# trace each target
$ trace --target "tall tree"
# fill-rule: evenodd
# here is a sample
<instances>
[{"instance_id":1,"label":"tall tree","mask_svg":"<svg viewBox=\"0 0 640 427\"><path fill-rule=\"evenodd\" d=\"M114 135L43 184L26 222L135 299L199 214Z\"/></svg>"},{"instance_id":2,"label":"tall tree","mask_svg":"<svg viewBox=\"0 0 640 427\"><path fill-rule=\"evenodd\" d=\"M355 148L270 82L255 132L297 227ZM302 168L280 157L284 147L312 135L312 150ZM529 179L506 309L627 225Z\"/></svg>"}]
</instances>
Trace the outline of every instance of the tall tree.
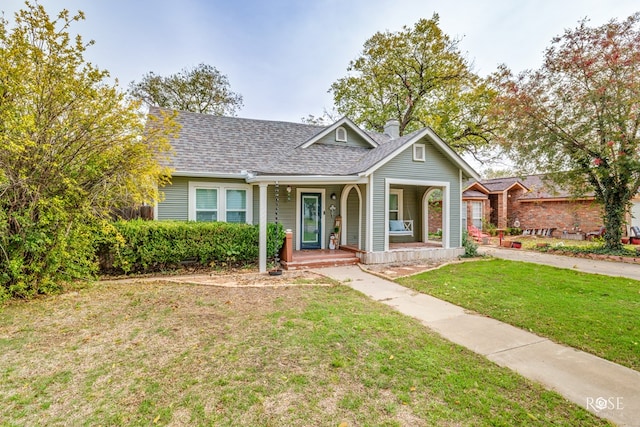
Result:
<instances>
[{"instance_id":1,"label":"tall tree","mask_svg":"<svg viewBox=\"0 0 640 427\"><path fill-rule=\"evenodd\" d=\"M592 192L599 203L603 205L606 249L617 250L621 248L621 231L630 201L638 192L640 182L640 12L621 22L614 20L600 27L590 28L584 19L577 28L568 30L561 36L554 38L551 46L546 51L543 65L539 70L527 71L515 76L504 66L496 78L501 94L496 101L494 112L506 125L501 139L504 147L523 170L532 169L549 173L552 180L573 189L575 195Z\"/></svg>"},{"instance_id":2,"label":"tall tree","mask_svg":"<svg viewBox=\"0 0 640 427\"><path fill-rule=\"evenodd\" d=\"M144 118L139 111L139 103L126 101L123 93L105 82L109 74L84 61L83 54L86 48L80 36L72 40L68 32L73 23L85 18L81 11L72 17L66 9L52 20L42 5L26 3L26 7L15 14L15 26L10 30L7 20L0 19L0 145L0 285L0 301L9 296L28 296L55 288L59 280L85 276L96 265L88 232L111 208L146 202L151 203L159 198L157 185L166 181L170 171L158 163L170 149L168 138L177 128L171 116L159 120L146 132Z\"/></svg>"},{"instance_id":3,"label":"tall tree","mask_svg":"<svg viewBox=\"0 0 640 427\"><path fill-rule=\"evenodd\" d=\"M471 72L469 63L458 49L458 41L450 38L439 27L439 16L435 13L432 18L419 20L412 29L405 26L401 32L378 32L365 42L361 56L348 64L349 75L334 82L331 87L337 110L368 129L382 132L387 119L399 120L401 135L428 125L454 148L477 155L490 142L492 129L485 112L491 101L493 93L478 76Z\"/></svg>"},{"instance_id":4,"label":"tall tree","mask_svg":"<svg viewBox=\"0 0 640 427\"><path fill-rule=\"evenodd\" d=\"M242 107L242 96L231 91L227 77L219 72L216 68L205 64L200 64L194 68L184 68L179 72L166 77L156 75L152 72L147 73L140 82L130 82L130 93L133 97L141 100L149 105L184 111L218 115L226 115L235 116L236 112Z\"/></svg>"}]
</instances>

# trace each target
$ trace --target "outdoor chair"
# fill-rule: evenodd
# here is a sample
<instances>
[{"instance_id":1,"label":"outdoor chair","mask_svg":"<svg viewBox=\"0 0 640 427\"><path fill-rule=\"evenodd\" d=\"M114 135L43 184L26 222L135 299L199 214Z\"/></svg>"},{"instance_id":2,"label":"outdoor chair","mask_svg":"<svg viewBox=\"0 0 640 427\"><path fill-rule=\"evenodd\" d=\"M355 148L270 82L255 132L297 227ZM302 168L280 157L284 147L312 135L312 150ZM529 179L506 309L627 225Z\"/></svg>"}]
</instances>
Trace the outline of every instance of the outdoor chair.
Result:
<instances>
[{"instance_id":1,"label":"outdoor chair","mask_svg":"<svg viewBox=\"0 0 640 427\"><path fill-rule=\"evenodd\" d=\"M479 229L476 227L472 225L468 225L468 232L469 236L473 238L476 242L481 242L483 238L488 238L489 234L484 233Z\"/></svg>"},{"instance_id":2,"label":"outdoor chair","mask_svg":"<svg viewBox=\"0 0 640 427\"><path fill-rule=\"evenodd\" d=\"M591 240L595 238L599 238L603 237L606 230L605 227L600 227L599 230L589 232L586 234L586 238L587 240Z\"/></svg>"}]
</instances>

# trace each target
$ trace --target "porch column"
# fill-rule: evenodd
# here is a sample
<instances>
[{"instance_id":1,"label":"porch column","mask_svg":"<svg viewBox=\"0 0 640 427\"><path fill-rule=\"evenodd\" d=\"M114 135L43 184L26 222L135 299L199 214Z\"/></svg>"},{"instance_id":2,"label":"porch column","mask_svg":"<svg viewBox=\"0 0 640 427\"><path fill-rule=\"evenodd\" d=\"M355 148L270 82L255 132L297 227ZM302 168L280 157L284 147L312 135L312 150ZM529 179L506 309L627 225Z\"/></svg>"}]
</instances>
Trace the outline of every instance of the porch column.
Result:
<instances>
[{"instance_id":1,"label":"porch column","mask_svg":"<svg viewBox=\"0 0 640 427\"><path fill-rule=\"evenodd\" d=\"M508 210L508 190L504 190L502 194L502 213L501 218L499 218L498 224L498 228L506 228L507 226Z\"/></svg>"},{"instance_id":2,"label":"porch column","mask_svg":"<svg viewBox=\"0 0 640 427\"><path fill-rule=\"evenodd\" d=\"M259 186L259 272L263 273L267 271L267 190L268 184L264 183L260 183Z\"/></svg>"}]
</instances>

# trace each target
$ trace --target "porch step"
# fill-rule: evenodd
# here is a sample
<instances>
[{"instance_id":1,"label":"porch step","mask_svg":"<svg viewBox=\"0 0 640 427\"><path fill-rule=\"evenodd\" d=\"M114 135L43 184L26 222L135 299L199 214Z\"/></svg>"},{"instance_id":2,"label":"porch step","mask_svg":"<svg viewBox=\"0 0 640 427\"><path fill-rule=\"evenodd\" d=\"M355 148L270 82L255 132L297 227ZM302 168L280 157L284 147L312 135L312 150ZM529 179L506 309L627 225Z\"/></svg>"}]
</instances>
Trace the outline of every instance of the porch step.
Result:
<instances>
[{"instance_id":1,"label":"porch step","mask_svg":"<svg viewBox=\"0 0 640 427\"><path fill-rule=\"evenodd\" d=\"M282 267L286 270L295 270L327 267L336 266L355 265L360 262L359 258L355 257L350 258L321 259L316 260L300 261L281 262Z\"/></svg>"},{"instance_id":2,"label":"porch step","mask_svg":"<svg viewBox=\"0 0 640 427\"><path fill-rule=\"evenodd\" d=\"M291 270L327 267L332 266L336 266L353 265L358 264L360 260L355 253L341 250L330 251L328 250L318 250L314 251L293 251L293 261L281 261L282 269Z\"/></svg>"}]
</instances>

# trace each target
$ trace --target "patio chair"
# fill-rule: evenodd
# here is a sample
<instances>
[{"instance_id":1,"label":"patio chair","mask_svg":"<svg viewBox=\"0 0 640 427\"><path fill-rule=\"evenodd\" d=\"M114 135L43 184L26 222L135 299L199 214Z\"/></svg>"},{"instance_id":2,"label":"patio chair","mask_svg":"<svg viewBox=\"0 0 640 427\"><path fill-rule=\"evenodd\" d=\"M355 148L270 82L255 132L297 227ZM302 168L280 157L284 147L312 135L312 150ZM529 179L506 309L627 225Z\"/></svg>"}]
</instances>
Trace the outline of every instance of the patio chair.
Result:
<instances>
[{"instance_id":1,"label":"patio chair","mask_svg":"<svg viewBox=\"0 0 640 427\"><path fill-rule=\"evenodd\" d=\"M472 225L468 225L468 233L475 241L480 242L482 241L482 238L488 238L489 234L484 233L476 227Z\"/></svg>"},{"instance_id":2,"label":"patio chair","mask_svg":"<svg viewBox=\"0 0 640 427\"><path fill-rule=\"evenodd\" d=\"M589 232L586 234L586 238L587 240L591 240L595 238L599 238L603 237L606 230L603 226L598 229L599 230Z\"/></svg>"}]
</instances>

